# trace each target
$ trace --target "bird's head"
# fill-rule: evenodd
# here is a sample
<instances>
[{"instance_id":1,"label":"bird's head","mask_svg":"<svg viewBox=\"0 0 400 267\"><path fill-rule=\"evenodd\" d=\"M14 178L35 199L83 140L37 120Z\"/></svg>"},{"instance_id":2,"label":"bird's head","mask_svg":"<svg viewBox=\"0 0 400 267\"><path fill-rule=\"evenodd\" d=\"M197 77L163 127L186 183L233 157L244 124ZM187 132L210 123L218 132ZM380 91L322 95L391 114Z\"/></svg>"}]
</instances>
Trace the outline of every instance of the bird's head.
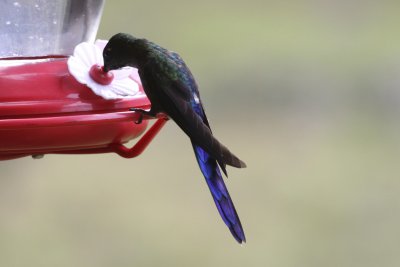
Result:
<instances>
[{"instance_id":1,"label":"bird's head","mask_svg":"<svg viewBox=\"0 0 400 267\"><path fill-rule=\"evenodd\" d=\"M138 39L128 34L123 33L119 33L111 37L111 38L105 47L103 51L104 65L104 71L107 72L111 70L118 69L127 66L138 68L139 61L142 57L143 51L141 44L144 39Z\"/></svg>"}]
</instances>

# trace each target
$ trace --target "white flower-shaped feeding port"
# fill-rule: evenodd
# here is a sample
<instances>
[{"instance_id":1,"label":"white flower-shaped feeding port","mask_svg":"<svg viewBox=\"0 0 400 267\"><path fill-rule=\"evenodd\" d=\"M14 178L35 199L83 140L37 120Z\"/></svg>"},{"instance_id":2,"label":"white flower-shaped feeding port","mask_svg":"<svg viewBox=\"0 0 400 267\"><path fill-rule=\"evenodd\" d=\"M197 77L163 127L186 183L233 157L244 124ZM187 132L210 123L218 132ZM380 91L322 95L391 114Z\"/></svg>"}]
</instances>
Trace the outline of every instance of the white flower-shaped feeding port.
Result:
<instances>
[{"instance_id":1,"label":"white flower-shaped feeding port","mask_svg":"<svg viewBox=\"0 0 400 267\"><path fill-rule=\"evenodd\" d=\"M88 86L94 93L108 100L128 98L132 97L139 92L139 85L137 81L137 70L129 67L118 70L114 70L107 73L103 71L104 59L103 61L102 50L105 44L102 40L94 44L86 42L81 43L75 47L73 55L68 60L68 67L69 71L77 81Z\"/></svg>"}]
</instances>

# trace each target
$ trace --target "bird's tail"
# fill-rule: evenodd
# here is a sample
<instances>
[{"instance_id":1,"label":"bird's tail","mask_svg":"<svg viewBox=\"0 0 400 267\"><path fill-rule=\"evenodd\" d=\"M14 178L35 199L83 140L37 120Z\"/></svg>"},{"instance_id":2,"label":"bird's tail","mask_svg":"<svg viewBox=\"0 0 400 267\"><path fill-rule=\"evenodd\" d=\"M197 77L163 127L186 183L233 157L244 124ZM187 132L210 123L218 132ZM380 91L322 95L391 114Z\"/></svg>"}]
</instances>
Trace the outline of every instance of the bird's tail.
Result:
<instances>
[{"instance_id":1,"label":"bird's tail","mask_svg":"<svg viewBox=\"0 0 400 267\"><path fill-rule=\"evenodd\" d=\"M235 239L240 243L244 242L246 241L243 229L239 218L227 189L224 182L219 168L216 160L214 159L200 147L193 144L194 151L200 168L203 174L208 185L218 210L223 220L230 230Z\"/></svg>"}]
</instances>

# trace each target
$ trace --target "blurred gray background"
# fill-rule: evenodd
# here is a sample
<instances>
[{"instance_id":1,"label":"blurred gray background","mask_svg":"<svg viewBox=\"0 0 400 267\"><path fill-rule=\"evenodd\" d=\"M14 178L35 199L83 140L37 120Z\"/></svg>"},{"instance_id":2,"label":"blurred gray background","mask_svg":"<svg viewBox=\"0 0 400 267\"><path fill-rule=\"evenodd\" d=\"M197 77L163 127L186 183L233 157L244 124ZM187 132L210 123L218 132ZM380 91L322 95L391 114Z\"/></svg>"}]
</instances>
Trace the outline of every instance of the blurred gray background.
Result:
<instances>
[{"instance_id":1,"label":"blurred gray background","mask_svg":"<svg viewBox=\"0 0 400 267\"><path fill-rule=\"evenodd\" d=\"M240 247L233 239L220 218L194 158L189 139L170 121L142 156L129 160L113 155L72 156L50 155L41 160L23 159L0 162L0 266L80 266L84 267L129 266L236 266L328 267L333 266L400 266L400 120L400 4L396 1L265 1L141 1L113 0L106 3L98 37L106 40L117 32L126 32L149 39L181 54L196 76L214 134L249 165L243 170L229 168L230 178L226 180L245 229L248 243Z\"/></svg>"}]
</instances>

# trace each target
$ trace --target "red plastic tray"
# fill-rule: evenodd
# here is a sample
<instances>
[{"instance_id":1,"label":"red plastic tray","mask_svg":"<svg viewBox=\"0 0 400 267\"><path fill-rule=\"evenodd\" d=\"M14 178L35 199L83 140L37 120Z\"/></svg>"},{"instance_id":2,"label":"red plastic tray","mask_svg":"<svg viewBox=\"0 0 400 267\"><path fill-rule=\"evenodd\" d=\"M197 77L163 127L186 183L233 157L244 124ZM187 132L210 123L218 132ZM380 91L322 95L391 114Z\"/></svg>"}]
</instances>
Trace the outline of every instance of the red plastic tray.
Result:
<instances>
[{"instance_id":1,"label":"red plastic tray","mask_svg":"<svg viewBox=\"0 0 400 267\"><path fill-rule=\"evenodd\" d=\"M32 155L40 155L50 153L82 154L91 153L103 153L114 152L124 157L134 157L141 153L166 122L166 117L160 117L138 142L133 148L126 148L123 144L143 134L148 126L147 118L140 124L133 123L138 119L139 114L128 110L133 107L148 109L151 105L141 87L138 94L133 98L117 100L106 100L96 95L86 86L77 82L73 76L68 72L66 57L44 57L42 58L28 58L4 59L0 60L0 160L10 159Z\"/></svg>"}]
</instances>

